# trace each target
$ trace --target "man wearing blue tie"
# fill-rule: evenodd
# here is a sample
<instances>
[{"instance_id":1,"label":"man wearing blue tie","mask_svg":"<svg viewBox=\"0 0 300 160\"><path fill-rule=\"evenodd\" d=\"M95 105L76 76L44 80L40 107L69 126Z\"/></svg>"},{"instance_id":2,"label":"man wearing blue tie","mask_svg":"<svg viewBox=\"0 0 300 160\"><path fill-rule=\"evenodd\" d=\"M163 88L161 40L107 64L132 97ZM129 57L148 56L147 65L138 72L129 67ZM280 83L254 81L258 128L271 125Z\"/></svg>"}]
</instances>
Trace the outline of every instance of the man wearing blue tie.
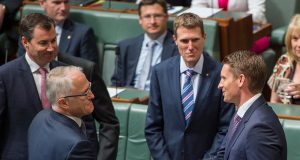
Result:
<instances>
[{"instance_id":1,"label":"man wearing blue tie","mask_svg":"<svg viewBox=\"0 0 300 160\"><path fill-rule=\"evenodd\" d=\"M287 160L287 146L284 132L276 114L274 112L263 97L261 93L266 81L266 65L262 57L249 51L237 51L225 57L223 61L223 67L221 73L221 79L219 86L223 93L225 102L234 103L237 110L235 115L231 123L227 134L218 153L217 159L222 160Z\"/></svg>"},{"instance_id":2,"label":"man wearing blue tie","mask_svg":"<svg viewBox=\"0 0 300 160\"><path fill-rule=\"evenodd\" d=\"M221 64L211 58L208 54L203 52L204 43L206 36L203 27L203 23L200 17L191 13L186 13L176 17L174 24L174 39L181 56L176 56L165 61L153 68L150 89L150 99L146 119L145 133L147 142L152 156L155 160L194 160L210 158L214 156L219 148L226 133L231 118L234 112L233 106L229 104L224 103L221 91L217 88L220 77Z\"/></svg>"}]
</instances>

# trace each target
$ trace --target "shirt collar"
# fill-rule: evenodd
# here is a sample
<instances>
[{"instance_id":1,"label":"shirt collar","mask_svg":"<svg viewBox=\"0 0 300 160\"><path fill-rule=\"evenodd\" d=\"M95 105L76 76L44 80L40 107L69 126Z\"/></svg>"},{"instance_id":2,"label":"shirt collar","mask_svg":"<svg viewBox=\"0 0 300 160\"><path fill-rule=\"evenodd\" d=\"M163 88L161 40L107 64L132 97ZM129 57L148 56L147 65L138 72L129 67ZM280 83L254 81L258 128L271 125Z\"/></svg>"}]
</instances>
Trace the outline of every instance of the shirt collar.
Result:
<instances>
[{"instance_id":1,"label":"shirt collar","mask_svg":"<svg viewBox=\"0 0 300 160\"><path fill-rule=\"evenodd\" d=\"M26 51L25 58L26 60L29 65L30 69L32 73L37 72L35 71L39 70L40 66L36 63L28 56L27 52ZM47 63L46 66L42 66L47 70L48 73L50 70L49 63Z\"/></svg>"},{"instance_id":2,"label":"shirt collar","mask_svg":"<svg viewBox=\"0 0 300 160\"><path fill-rule=\"evenodd\" d=\"M253 96L253 97L248 100L238 108L237 115L242 118L246 112L250 107L250 106L263 94L259 93Z\"/></svg>"},{"instance_id":3,"label":"shirt collar","mask_svg":"<svg viewBox=\"0 0 300 160\"><path fill-rule=\"evenodd\" d=\"M198 73L199 74L203 73L202 72L204 60L203 54L201 54L200 58L194 67L192 68L187 67L184 61L182 56L180 56L180 73L182 73L189 69L191 69Z\"/></svg>"},{"instance_id":4,"label":"shirt collar","mask_svg":"<svg viewBox=\"0 0 300 160\"><path fill-rule=\"evenodd\" d=\"M72 116L66 115L68 117L73 120L77 123L80 128L82 124L82 120L80 118Z\"/></svg>"},{"instance_id":5,"label":"shirt collar","mask_svg":"<svg viewBox=\"0 0 300 160\"><path fill-rule=\"evenodd\" d=\"M165 31L162 35L157 38L158 39L152 40L145 32L144 37L144 45L145 45L151 41L155 41L158 45L163 46L163 43L167 33L167 31Z\"/></svg>"}]
</instances>

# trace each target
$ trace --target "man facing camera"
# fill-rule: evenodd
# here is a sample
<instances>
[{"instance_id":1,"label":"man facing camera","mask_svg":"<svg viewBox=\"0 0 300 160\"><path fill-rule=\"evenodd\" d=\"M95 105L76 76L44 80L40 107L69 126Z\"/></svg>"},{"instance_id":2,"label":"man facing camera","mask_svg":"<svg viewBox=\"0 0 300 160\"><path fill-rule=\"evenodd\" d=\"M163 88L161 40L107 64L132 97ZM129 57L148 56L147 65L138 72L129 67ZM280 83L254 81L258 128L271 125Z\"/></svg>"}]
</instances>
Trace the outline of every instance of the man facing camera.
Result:
<instances>
[{"instance_id":1,"label":"man facing camera","mask_svg":"<svg viewBox=\"0 0 300 160\"><path fill-rule=\"evenodd\" d=\"M153 159L158 160L195 160L213 157L217 152L227 131L230 120L234 112L233 107L228 104L224 103L221 91L217 88L220 77L221 64L211 58L208 54L203 52L204 43L206 36L204 31L202 18L189 12L176 17L174 24L174 38L180 52L180 56L173 57L155 66L152 73L151 81L149 105L146 118L145 133L146 139Z\"/></svg>"},{"instance_id":2,"label":"man facing camera","mask_svg":"<svg viewBox=\"0 0 300 160\"><path fill-rule=\"evenodd\" d=\"M96 43L96 38L92 29L88 26L84 24L78 23L73 21L68 18L70 14L70 6L68 0L39 0L39 4L43 9L46 15L50 17L54 20L56 24L55 29L57 36L57 44L59 48L59 52L62 53L67 54L89 60L98 63L98 56L99 52ZM25 50L21 43L19 43L18 56L25 54Z\"/></svg>"},{"instance_id":3,"label":"man facing camera","mask_svg":"<svg viewBox=\"0 0 300 160\"><path fill-rule=\"evenodd\" d=\"M231 160L287 160L287 146L284 131L276 115L270 106L266 102L261 93L265 84L266 78L266 65L262 57L249 51L237 51L225 57L223 61L223 67L221 73L221 79L219 86L223 93L225 102L234 103L236 107L236 113L230 124L228 132L218 153L218 159Z\"/></svg>"},{"instance_id":4,"label":"man facing camera","mask_svg":"<svg viewBox=\"0 0 300 160\"><path fill-rule=\"evenodd\" d=\"M91 114L94 110L94 106L92 100L94 96L91 90L91 84L84 75L81 68L72 66L65 67L57 67L51 70L47 79L47 97L52 105L52 109L47 109L40 112L36 115L31 124L28 131L28 148L29 160L55 160L69 160L73 159L94 160L97 158L93 151L93 146L86 135L86 129L81 117Z\"/></svg>"},{"instance_id":5,"label":"man facing camera","mask_svg":"<svg viewBox=\"0 0 300 160\"><path fill-rule=\"evenodd\" d=\"M173 41L171 31L167 30L167 26L168 16L166 2L163 0L144 0L138 5L139 19L139 23L145 32L145 33L136 37L124 40L119 43L116 52L118 56L117 67L116 71L112 77L112 85L123 86L128 86L136 88L145 90L149 90L152 67L161 62L179 53Z\"/></svg>"}]
</instances>

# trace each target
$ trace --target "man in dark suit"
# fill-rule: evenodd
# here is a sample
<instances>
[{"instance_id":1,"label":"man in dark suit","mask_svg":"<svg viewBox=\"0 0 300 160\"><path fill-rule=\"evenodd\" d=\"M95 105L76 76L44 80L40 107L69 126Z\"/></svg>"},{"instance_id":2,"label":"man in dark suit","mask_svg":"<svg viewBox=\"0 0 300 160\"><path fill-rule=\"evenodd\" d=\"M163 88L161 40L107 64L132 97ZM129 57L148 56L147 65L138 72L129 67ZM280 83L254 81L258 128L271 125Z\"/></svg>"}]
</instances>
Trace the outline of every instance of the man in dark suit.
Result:
<instances>
[{"instance_id":1,"label":"man in dark suit","mask_svg":"<svg viewBox=\"0 0 300 160\"><path fill-rule=\"evenodd\" d=\"M224 140L221 148L218 154L218 159L231 160L287 160L287 146L284 131L276 115L270 106L266 102L261 93L264 87L266 79L266 65L262 57L249 51L237 51L224 58L223 63L224 64L221 73L221 79L219 86L223 93L225 102L234 103L236 107L237 111L231 123L227 134Z\"/></svg>"},{"instance_id":2,"label":"man in dark suit","mask_svg":"<svg viewBox=\"0 0 300 160\"><path fill-rule=\"evenodd\" d=\"M46 15L52 18L56 22L57 43L59 46L59 52L69 54L74 56L83 58L98 63L98 58L99 52L96 43L96 39L93 30L89 27L83 24L77 23L72 21L68 18L70 10L70 6L67 0L40 0L39 2L41 7L44 9ZM20 56L25 53L24 49L21 43L19 43L18 55Z\"/></svg>"},{"instance_id":3,"label":"man in dark suit","mask_svg":"<svg viewBox=\"0 0 300 160\"><path fill-rule=\"evenodd\" d=\"M40 14L33 14L26 17L22 22L20 28L22 36L22 41L27 51L25 55L7 64L0 67L0 129L4 132L0 132L0 159L14 159L18 160L27 159L27 145L26 141L27 135L27 130L31 121L36 114L43 109L40 98L40 75L38 68L41 66L45 67L48 71L52 68L61 65L67 65L53 60L57 57L56 34L54 28L54 22L49 18ZM87 128L87 135L94 145L95 155L97 152L98 144L95 131L94 118L99 121L101 125L100 132L100 150L99 157L103 159L114 159L117 153L117 149L119 129L119 124L114 112L113 106L109 97L104 83L97 72L95 64L75 57L59 54L58 59L68 64L82 66L87 78L92 84L92 90L96 96L93 101L95 108L93 113L94 119L91 115L83 117Z\"/></svg>"},{"instance_id":4,"label":"man in dark suit","mask_svg":"<svg viewBox=\"0 0 300 160\"><path fill-rule=\"evenodd\" d=\"M145 135L152 157L156 160L194 160L210 158L215 155L226 133L231 118L234 112L232 106L224 103L221 91L217 87L219 81L221 66L218 62L209 57L209 55L203 52L203 48L206 35L205 36L202 20L197 15L190 13L186 13L175 18L174 25L174 38L179 50L181 56L177 56L169 59L154 67L151 79L150 100L146 118Z\"/></svg>"},{"instance_id":5,"label":"man in dark suit","mask_svg":"<svg viewBox=\"0 0 300 160\"><path fill-rule=\"evenodd\" d=\"M85 76L80 67L70 66L60 66L62 67L57 67L51 70L47 78L47 93L49 100L52 105L52 109L46 109L38 113L33 120L28 130L28 150L29 160L69 160L73 159L92 160L96 160L97 156L93 154L93 146L86 135L84 122L82 121L81 117L91 114L94 108L92 101L94 96L91 90L91 84Z\"/></svg>"},{"instance_id":6,"label":"man in dark suit","mask_svg":"<svg viewBox=\"0 0 300 160\"><path fill-rule=\"evenodd\" d=\"M155 65L179 53L173 41L171 32L167 30L167 24L168 16L166 4L164 0L145 0L140 3L138 8L139 14L139 22L145 33L136 37L124 40L119 43L116 51L117 57L117 68L112 78L112 85L123 86L129 86L140 89L149 90L151 72L151 68ZM147 61L149 66L145 70ZM149 45L154 43L156 45Z\"/></svg>"}]
</instances>

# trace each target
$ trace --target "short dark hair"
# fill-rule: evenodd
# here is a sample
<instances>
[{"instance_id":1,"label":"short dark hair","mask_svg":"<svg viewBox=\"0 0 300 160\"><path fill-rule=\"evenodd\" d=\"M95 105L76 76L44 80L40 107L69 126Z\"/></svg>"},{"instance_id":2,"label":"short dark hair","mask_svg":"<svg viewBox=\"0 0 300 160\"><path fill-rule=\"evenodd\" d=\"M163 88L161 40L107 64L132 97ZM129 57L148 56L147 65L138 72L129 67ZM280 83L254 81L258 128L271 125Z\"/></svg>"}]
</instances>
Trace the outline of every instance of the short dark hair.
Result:
<instances>
[{"instance_id":1,"label":"short dark hair","mask_svg":"<svg viewBox=\"0 0 300 160\"><path fill-rule=\"evenodd\" d=\"M33 37L33 32L35 28L36 27L40 27L45 30L48 31L53 27L55 27L55 23L54 20L47 16L43 14L37 13L32 13L22 18L19 28L20 35L23 36L30 42Z\"/></svg>"},{"instance_id":2,"label":"short dark hair","mask_svg":"<svg viewBox=\"0 0 300 160\"><path fill-rule=\"evenodd\" d=\"M167 5L165 1L166 0L143 0L139 3L138 8L138 14L141 15L141 8L142 6L151 5L158 4L162 7L165 14L168 14L167 9Z\"/></svg>"},{"instance_id":3,"label":"short dark hair","mask_svg":"<svg viewBox=\"0 0 300 160\"><path fill-rule=\"evenodd\" d=\"M266 69L266 65L262 57L262 56L256 54L250 51L246 50L240 50L242 51L237 51L232 53L224 58L222 63L224 64L228 64L229 65L234 76L237 77L241 74L244 74L249 83L249 85L248 89L249 89L251 93L256 94L262 92L263 89L267 78Z\"/></svg>"},{"instance_id":4,"label":"short dark hair","mask_svg":"<svg viewBox=\"0 0 300 160\"><path fill-rule=\"evenodd\" d=\"M199 27L201 31L202 36L204 36L205 33L204 30L203 20L197 15L192 13L185 13L180 15L175 18L173 26L174 32L175 37L177 37L177 29L180 27L188 28L189 29L197 27Z\"/></svg>"}]
</instances>

